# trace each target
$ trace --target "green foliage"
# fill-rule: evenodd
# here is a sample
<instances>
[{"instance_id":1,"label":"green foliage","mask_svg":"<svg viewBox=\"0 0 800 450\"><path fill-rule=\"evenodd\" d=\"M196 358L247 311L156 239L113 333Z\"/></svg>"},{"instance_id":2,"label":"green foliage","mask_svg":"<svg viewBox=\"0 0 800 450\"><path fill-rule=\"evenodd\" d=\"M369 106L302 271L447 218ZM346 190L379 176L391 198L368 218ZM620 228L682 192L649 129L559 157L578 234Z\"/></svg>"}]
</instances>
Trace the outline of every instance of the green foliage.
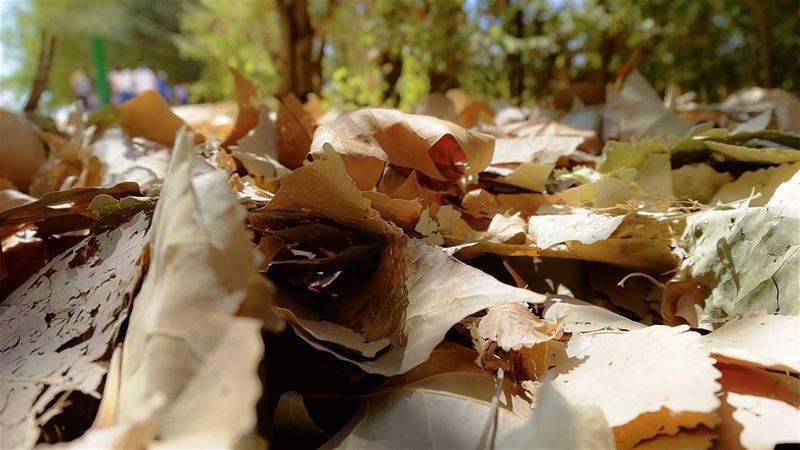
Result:
<instances>
[{"instance_id":1,"label":"green foliage","mask_svg":"<svg viewBox=\"0 0 800 450\"><path fill-rule=\"evenodd\" d=\"M429 91L442 91L457 86L489 98L518 98L524 100L549 94L555 88L576 81L611 82L625 69L636 66L660 92L673 83L683 91L696 90L702 101L717 101L736 89L751 85L770 85L789 90L799 90L800 16L794 0L746 1L649 0L644 2L583 0L308 0L308 10L315 33L313 52L322 55L322 91L326 101L348 105L387 104L410 108ZM2 38L5 55L19 66L3 85L18 91L27 90L34 73L41 28L57 35L58 42L51 82L52 101L60 104L70 99L69 74L77 68L89 69L88 41L91 36L102 36L106 42L109 66L132 66L141 61L169 72L173 79L200 80L191 87L194 100L213 100L232 96L232 83L227 67L236 67L256 82L268 94L280 86L280 52L281 26L274 1L197 0L175 1L140 0L97 2L73 0L18 3L4 19Z\"/></svg>"},{"instance_id":2,"label":"green foliage","mask_svg":"<svg viewBox=\"0 0 800 450\"><path fill-rule=\"evenodd\" d=\"M259 85L264 92L273 92L279 85L279 77L273 58L279 37L278 23L270 5L265 2L246 2L238 1L203 0L188 8L180 20L181 35L175 37L181 56L200 62L202 67L199 81L193 85L191 93L194 101L205 99L231 98L233 93L233 84L228 67L236 68Z\"/></svg>"},{"instance_id":3,"label":"green foliage","mask_svg":"<svg viewBox=\"0 0 800 450\"><path fill-rule=\"evenodd\" d=\"M172 36L179 31L178 21L189 2L174 2L154 0L104 1L79 1L40 1L15 3L3 19L2 40L4 51L4 63L18 68L3 81L4 86L16 92L27 93L35 73L40 45L40 31L45 31L56 36L56 49L50 76L48 103L54 105L70 102L74 96L69 81L71 73L80 69L91 74L90 38L96 36L104 39L108 66L134 67L141 62L157 70L162 68L176 80L195 80L200 67L197 63L179 58Z\"/></svg>"}]
</instances>

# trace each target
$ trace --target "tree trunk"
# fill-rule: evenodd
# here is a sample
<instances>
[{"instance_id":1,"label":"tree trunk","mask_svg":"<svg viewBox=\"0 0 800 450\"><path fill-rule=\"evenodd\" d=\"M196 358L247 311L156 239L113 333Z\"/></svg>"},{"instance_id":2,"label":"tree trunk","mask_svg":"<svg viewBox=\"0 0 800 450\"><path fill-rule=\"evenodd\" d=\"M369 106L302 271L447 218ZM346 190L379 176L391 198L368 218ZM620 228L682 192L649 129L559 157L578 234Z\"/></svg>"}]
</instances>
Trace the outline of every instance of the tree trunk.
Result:
<instances>
[{"instance_id":1,"label":"tree trunk","mask_svg":"<svg viewBox=\"0 0 800 450\"><path fill-rule=\"evenodd\" d=\"M308 13L307 0L277 0L276 5L278 10L282 41L281 50L281 85L280 94L293 93L296 97L303 99L310 93L319 91L314 84L314 74L316 70L312 53L312 48L314 33Z\"/></svg>"},{"instance_id":2,"label":"tree trunk","mask_svg":"<svg viewBox=\"0 0 800 450\"><path fill-rule=\"evenodd\" d=\"M515 53L510 53L507 57L509 68L510 93L512 97L520 97L524 90L525 72L522 62L522 55L519 49ZM514 14L511 22L508 27L510 33L517 38L523 38L525 34L524 29L523 12L521 9L517 9Z\"/></svg>"},{"instance_id":3,"label":"tree trunk","mask_svg":"<svg viewBox=\"0 0 800 450\"><path fill-rule=\"evenodd\" d=\"M770 33L770 29L763 2L757 0L751 2L753 9L753 17L756 27L759 46L759 69L758 73L759 79L759 83L764 87L772 87L771 78L771 66L770 44L771 38Z\"/></svg>"}]
</instances>

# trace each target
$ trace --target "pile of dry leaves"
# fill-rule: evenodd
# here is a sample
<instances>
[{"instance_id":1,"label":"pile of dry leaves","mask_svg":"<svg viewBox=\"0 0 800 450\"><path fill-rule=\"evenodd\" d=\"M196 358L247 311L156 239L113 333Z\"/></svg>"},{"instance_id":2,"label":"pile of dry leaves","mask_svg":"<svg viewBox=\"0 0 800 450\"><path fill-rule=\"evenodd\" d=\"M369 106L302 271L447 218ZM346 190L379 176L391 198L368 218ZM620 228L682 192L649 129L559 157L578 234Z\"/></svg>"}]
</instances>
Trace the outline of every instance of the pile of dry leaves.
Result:
<instances>
[{"instance_id":1,"label":"pile of dry leaves","mask_svg":"<svg viewBox=\"0 0 800 450\"><path fill-rule=\"evenodd\" d=\"M3 188L0 194L1 385L0 432L2 447L143 448L681 448L760 449L800 440L800 144L798 99L770 100L776 93L760 90L738 103L699 107L714 121L687 126L635 72L619 89L609 89L604 105L584 106L576 99L570 112L489 104L457 90L428 97L416 115L375 107L321 117L318 107L283 96L276 115L267 110L250 82L235 72L239 112L224 141L195 133L153 92L122 105L117 123L86 123L79 108L61 128L2 112Z\"/></svg>"}]
</instances>

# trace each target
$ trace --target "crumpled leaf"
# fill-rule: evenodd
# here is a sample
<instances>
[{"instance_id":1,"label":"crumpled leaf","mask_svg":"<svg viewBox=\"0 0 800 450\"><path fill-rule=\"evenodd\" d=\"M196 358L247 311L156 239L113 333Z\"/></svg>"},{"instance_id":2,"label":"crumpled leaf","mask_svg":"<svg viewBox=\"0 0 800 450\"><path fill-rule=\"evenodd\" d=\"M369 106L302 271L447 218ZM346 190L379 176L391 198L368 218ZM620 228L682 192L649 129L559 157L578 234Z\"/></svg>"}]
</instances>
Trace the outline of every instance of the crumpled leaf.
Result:
<instances>
[{"instance_id":1,"label":"crumpled leaf","mask_svg":"<svg viewBox=\"0 0 800 450\"><path fill-rule=\"evenodd\" d=\"M531 417L519 428L511 432L497 447L501 449L540 449L544 450L559 449L612 449L616 448L613 434L599 408L592 405L578 406L569 403L553 382L545 382L536 391L534 411Z\"/></svg>"},{"instance_id":2,"label":"crumpled leaf","mask_svg":"<svg viewBox=\"0 0 800 450\"><path fill-rule=\"evenodd\" d=\"M120 128L112 128L104 132L92 145L91 150L102 165L102 185L110 185L125 182L135 182L143 188L162 184L168 167L170 152L159 145L134 145L123 133Z\"/></svg>"},{"instance_id":3,"label":"crumpled leaf","mask_svg":"<svg viewBox=\"0 0 800 450\"><path fill-rule=\"evenodd\" d=\"M737 361L746 365L754 365L779 371L789 371L800 374L800 355L797 348L800 343L800 316L769 315L762 313L740 318L735 318L727 322L720 328L702 337L702 344L704 348L713 354Z\"/></svg>"},{"instance_id":4,"label":"crumpled leaf","mask_svg":"<svg viewBox=\"0 0 800 450\"><path fill-rule=\"evenodd\" d=\"M185 122L172 112L165 99L157 91L147 91L120 105L120 124L127 135L132 138L141 137L158 143L167 147L172 147L175 141L176 134L181 127L186 126ZM195 142L202 142L202 136L196 135Z\"/></svg>"},{"instance_id":5,"label":"crumpled leaf","mask_svg":"<svg viewBox=\"0 0 800 450\"><path fill-rule=\"evenodd\" d=\"M481 339L495 341L499 347L505 350L518 350L522 348L529 348L541 343L554 339L558 339L561 335L562 329L557 323L538 318L529 310L526 304L514 303L489 307L486 315L481 318L477 329L478 335Z\"/></svg>"},{"instance_id":6,"label":"crumpled leaf","mask_svg":"<svg viewBox=\"0 0 800 450\"><path fill-rule=\"evenodd\" d=\"M257 258L243 223L245 214L228 187L226 175L215 170L192 177L196 162L193 155L192 134L181 133L177 138L167 177L153 220L153 243L150 270L137 297L124 345L120 401L118 415L120 424L133 423L141 410L157 395L164 395L165 405L154 413L158 425L157 444L165 446L196 447L200 445L229 448L255 443L256 403L263 392L256 368L264 355L259 320L233 317L245 298L251 282L257 275Z\"/></svg>"},{"instance_id":7,"label":"crumpled leaf","mask_svg":"<svg viewBox=\"0 0 800 450\"><path fill-rule=\"evenodd\" d=\"M5 237L28 225L36 225L40 227L54 220L59 222L54 224L55 227L60 227L65 231L86 228L90 225L94 218L90 208L90 202L97 195L105 194L114 197L136 196L140 195L139 187L136 183L124 182L108 188L76 188L66 191L53 192L46 194L36 201L0 212L0 237ZM70 217L77 217L85 219L76 224L75 228L70 228L71 224L66 219Z\"/></svg>"},{"instance_id":8,"label":"crumpled leaf","mask_svg":"<svg viewBox=\"0 0 800 450\"><path fill-rule=\"evenodd\" d=\"M585 349L554 369L554 383L569 402L578 405L596 405L601 409L609 425L613 428L618 447L630 447L643 440L662 434L674 434L681 428L693 428L699 425L714 426L720 420L714 411L721 405L715 393L721 388L715 380L721 376L708 352L702 348L699 334L688 331L688 327L651 326L646 328L606 337L595 341Z\"/></svg>"},{"instance_id":9,"label":"crumpled leaf","mask_svg":"<svg viewBox=\"0 0 800 450\"><path fill-rule=\"evenodd\" d=\"M696 213L687 218L686 229L682 237L683 246L688 256L682 266L696 281L711 290L705 304L705 311L715 319L762 309L768 312L790 315L800 315L800 288L796 282L797 274L800 269L800 234L796 233L800 225L800 218L787 216L792 207L782 206L770 206L731 210L714 210Z\"/></svg>"},{"instance_id":10,"label":"crumpled leaf","mask_svg":"<svg viewBox=\"0 0 800 450\"><path fill-rule=\"evenodd\" d=\"M623 215L615 216L596 214L585 212L574 212L569 214L557 215L539 215L531 216L528 223L529 231L534 238L538 247L545 249L557 244L572 241L576 241L586 244L591 244L609 238L626 217Z\"/></svg>"},{"instance_id":11,"label":"crumpled leaf","mask_svg":"<svg viewBox=\"0 0 800 450\"><path fill-rule=\"evenodd\" d=\"M329 143L343 156L349 173L361 190L368 190L377 185L386 163L414 169L436 180L455 180L463 175L480 172L491 163L494 145L493 137L467 130L454 124L431 117L406 114L395 110L367 108L342 115L334 121L321 125L315 133L311 148L312 154L320 154L323 144Z\"/></svg>"},{"instance_id":12,"label":"crumpled leaf","mask_svg":"<svg viewBox=\"0 0 800 450\"><path fill-rule=\"evenodd\" d=\"M59 413L57 398L72 392L79 392L95 398L100 398L100 387L107 368L103 361L110 352L122 324L126 320L128 304L142 272L140 257L148 239L148 220L142 213L129 222L114 230L87 238L49 263L5 299L0 307L0 322L4 332L0 370L3 405L0 415L0 436L3 448L30 448L34 446L47 419Z\"/></svg>"}]
</instances>

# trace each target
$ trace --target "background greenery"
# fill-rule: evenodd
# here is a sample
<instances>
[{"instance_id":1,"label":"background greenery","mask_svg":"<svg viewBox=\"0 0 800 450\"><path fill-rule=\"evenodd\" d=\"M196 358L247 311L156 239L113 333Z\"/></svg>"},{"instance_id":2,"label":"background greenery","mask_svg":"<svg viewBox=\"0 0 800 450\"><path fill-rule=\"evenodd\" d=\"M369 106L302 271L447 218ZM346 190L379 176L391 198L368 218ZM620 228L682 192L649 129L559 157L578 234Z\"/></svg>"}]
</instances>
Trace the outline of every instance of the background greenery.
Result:
<instances>
[{"instance_id":1,"label":"background greenery","mask_svg":"<svg viewBox=\"0 0 800 450\"><path fill-rule=\"evenodd\" d=\"M310 27L305 35L310 41L309 78L311 88L328 101L352 105L389 104L410 108L429 91L441 91L457 86L489 98L519 98L524 100L543 95L569 83L604 83L613 81L617 73L635 65L659 91L672 83L682 91L695 90L702 101L716 102L735 89L751 85L778 87L792 91L800 90L800 9L796 0L465 0L277 0L255 1L196 0L58 1L16 1L2 17L3 87L19 94L28 91L35 69L42 29L57 36L56 56L51 74L49 103L62 104L72 99L68 76L76 69L90 70L89 37L99 36L106 40L108 67L145 65L167 71L173 81L192 81L192 99L208 101L231 97L232 85L227 67L236 67L259 83L265 92L298 89L286 81L287 50L303 36L302 32L284 40L290 24L281 13L304 14Z\"/></svg>"}]
</instances>

